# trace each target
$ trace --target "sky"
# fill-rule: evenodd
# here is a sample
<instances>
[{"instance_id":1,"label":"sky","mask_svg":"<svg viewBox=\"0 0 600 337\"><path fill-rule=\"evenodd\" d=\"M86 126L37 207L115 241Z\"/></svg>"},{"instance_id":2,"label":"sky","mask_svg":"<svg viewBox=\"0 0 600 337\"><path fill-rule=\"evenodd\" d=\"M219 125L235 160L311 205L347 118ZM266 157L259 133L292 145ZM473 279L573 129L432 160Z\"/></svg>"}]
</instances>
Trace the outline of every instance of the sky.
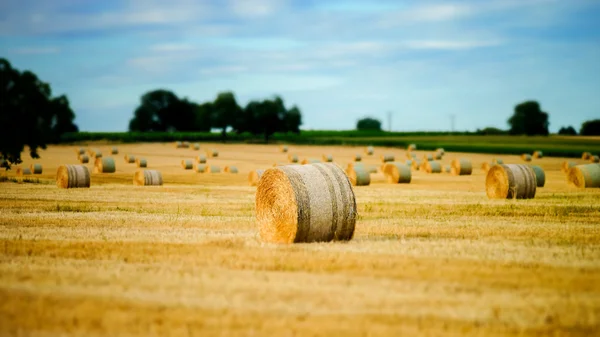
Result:
<instances>
[{"instance_id":1,"label":"sky","mask_svg":"<svg viewBox=\"0 0 600 337\"><path fill-rule=\"evenodd\" d=\"M526 100L537 100L550 116L550 132L557 132L560 127L571 125L578 129L583 121L600 117L600 1L596 0L394 0L318 0L119 0L3 0L0 4L0 54L19 70L31 70L52 86L54 95L66 94L77 117L75 121L81 131L125 131L142 94L153 89L166 89L199 103L213 100L220 91L233 91L241 107L251 101L281 95L287 106L297 105L303 113L303 129L354 129L358 118L369 116L382 120L385 130L389 129L387 114L391 113L392 131L450 131L454 117L454 131L464 131L487 127L506 128L515 105Z\"/></svg>"}]
</instances>

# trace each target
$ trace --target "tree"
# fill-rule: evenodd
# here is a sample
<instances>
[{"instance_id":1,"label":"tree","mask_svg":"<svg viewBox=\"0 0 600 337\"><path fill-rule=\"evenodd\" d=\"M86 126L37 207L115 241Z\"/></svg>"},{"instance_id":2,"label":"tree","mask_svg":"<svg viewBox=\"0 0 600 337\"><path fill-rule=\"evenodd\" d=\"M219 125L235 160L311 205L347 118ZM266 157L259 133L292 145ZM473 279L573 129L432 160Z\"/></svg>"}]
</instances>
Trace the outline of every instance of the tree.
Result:
<instances>
[{"instance_id":1,"label":"tree","mask_svg":"<svg viewBox=\"0 0 600 337\"><path fill-rule=\"evenodd\" d=\"M504 130L498 129L500 128L490 127L486 127L486 128L479 130L481 129L476 130L476 133L482 135L501 135L508 134L508 132Z\"/></svg>"},{"instance_id":2,"label":"tree","mask_svg":"<svg viewBox=\"0 0 600 337\"><path fill-rule=\"evenodd\" d=\"M212 125L211 121L214 108L212 102L208 102L198 105L195 111L195 131L206 132L210 132Z\"/></svg>"},{"instance_id":3,"label":"tree","mask_svg":"<svg viewBox=\"0 0 600 337\"><path fill-rule=\"evenodd\" d=\"M232 126L234 122L238 117L241 112L241 108L239 106L233 93L228 91L229 92L222 92L218 94L213 104L213 116L212 123L214 127L222 129L222 136L224 140L226 137L226 131L227 127Z\"/></svg>"},{"instance_id":4,"label":"tree","mask_svg":"<svg viewBox=\"0 0 600 337\"><path fill-rule=\"evenodd\" d=\"M590 120L583 123L582 124L580 131L580 135L600 135L600 119L595 119L597 120Z\"/></svg>"},{"instance_id":5,"label":"tree","mask_svg":"<svg viewBox=\"0 0 600 337\"><path fill-rule=\"evenodd\" d=\"M548 114L542 111L541 111L539 103L535 101L526 101L515 106L514 113L509 119L508 123L510 126L510 134L516 135L520 135L524 134L529 135L549 135L548 128L549 124L548 119Z\"/></svg>"},{"instance_id":6,"label":"tree","mask_svg":"<svg viewBox=\"0 0 600 337\"><path fill-rule=\"evenodd\" d=\"M577 135L577 133L575 129L571 126L567 126L569 127L561 127L559 130L558 134L561 135Z\"/></svg>"},{"instance_id":7,"label":"tree","mask_svg":"<svg viewBox=\"0 0 600 337\"><path fill-rule=\"evenodd\" d=\"M297 134L301 133L299 128L302 123L302 117L300 109L294 105L291 109L286 112L283 123L285 132L292 132Z\"/></svg>"},{"instance_id":8,"label":"tree","mask_svg":"<svg viewBox=\"0 0 600 337\"><path fill-rule=\"evenodd\" d=\"M38 148L45 149L47 143L58 141L64 132L77 132L78 128L73 122L75 115L70 106L66 96L52 97L50 85L42 81L31 71L21 72L13 68L9 61L2 58L0 62L0 154L6 161L5 165L8 169L13 164L18 164L22 162L21 153L27 145L31 158L39 158Z\"/></svg>"},{"instance_id":9,"label":"tree","mask_svg":"<svg viewBox=\"0 0 600 337\"><path fill-rule=\"evenodd\" d=\"M141 96L139 105L134 112L134 117L130 120L129 131L138 131L142 132L153 131L190 131L195 130L198 105L185 99L181 100L172 92L164 89L160 89L148 92Z\"/></svg>"},{"instance_id":10,"label":"tree","mask_svg":"<svg viewBox=\"0 0 600 337\"><path fill-rule=\"evenodd\" d=\"M362 131L367 131L365 130L374 131L381 131L381 122L378 120L373 118L367 117L368 118L364 118L357 121L357 130Z\"/></svg>"}]
</instances>

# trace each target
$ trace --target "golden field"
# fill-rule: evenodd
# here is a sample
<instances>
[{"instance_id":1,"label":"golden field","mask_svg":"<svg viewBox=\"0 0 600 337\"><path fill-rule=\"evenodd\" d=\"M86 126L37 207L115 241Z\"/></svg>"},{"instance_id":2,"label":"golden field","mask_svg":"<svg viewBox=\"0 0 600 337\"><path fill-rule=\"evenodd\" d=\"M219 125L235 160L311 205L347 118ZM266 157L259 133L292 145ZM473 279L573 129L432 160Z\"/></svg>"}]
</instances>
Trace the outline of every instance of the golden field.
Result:
<instances>
[{"instance_id":1,"label":"golden field","mask_svg":"<svg viewBox=\"0 0 600 337\"><path fill-rule=\"evenodd\" d=\"M485 174L479 169L482 162L498 157L506 163L524 163L518 156L447 153L442 162L447 165L455 158L469 158L474 166L471 177L413 171L412 184L388 185L381 173L373 174L371 186L354 187L359 215L353 240L345 242L279 245L261 243L254 221L254 187L247 185L248 172L288 161L277 145L201 144L201 150L175 149L173 144L117 144L116 174L92 174L90 189L60 189L53 183L59 164L78 164L74 146L50 146L37 161L24 154L23 168L34 162L43 164L43 174L29 177L39 179L41 184L0 182L0 336L185 336L190 335L213 336L247 335L256 336L416 336L587 336L600 335L600 189L577 189L568 185L560 167L565 158L533 159L546 171L546 186L538 189L535 200L488 200L485 193ZM330 154L344 167L360 152L365 163L380 165L379 156L388 153L403 161L407 159L404 150L378 147L370 158L359 147L289 146L289 153L298 155L299 160ZM190 159L210 148L219 149L219 158L207 158L210 165L235 165L240 173L202 174L180 168L181 159ZM135 165L124 163L125 153L148 159L148 168L162 171L164 187L132 186ZM108 157L113 144L90 144ZM13 177L15 169L5 174Z\"/></svg>"}]
</instances>

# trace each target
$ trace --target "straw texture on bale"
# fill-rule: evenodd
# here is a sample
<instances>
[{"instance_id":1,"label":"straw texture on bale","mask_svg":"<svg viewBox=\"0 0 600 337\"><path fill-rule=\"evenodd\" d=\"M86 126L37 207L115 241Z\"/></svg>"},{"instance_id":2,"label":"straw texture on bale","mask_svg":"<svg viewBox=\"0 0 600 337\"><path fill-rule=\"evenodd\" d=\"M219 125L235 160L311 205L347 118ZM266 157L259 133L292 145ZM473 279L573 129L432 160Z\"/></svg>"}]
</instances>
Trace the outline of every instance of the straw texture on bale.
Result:
<instances>
[{"instance_id":1,"label":"straw texture on bale","mask_svg":"<svg viewBox=\"0 0 600 337\"><path fill-rule=\"evenodd\" d=\"M569 183L579 188L600 188L600 164L586 164L584 165L576 165L570 169L568 175L568 179Z\"/></svg>"},{"instance_id":2,"label":"straw texture on bale","mask_svg":"<svg viewBox=\"0 0 600 337\"><path fill-rule=\"evenodd\" d=\"M531 167L534 172L536 179L537 185L535 186L540 187L544 187L546 178L545 176L545 172L540 166L534 165L529 166Z\"/></svg>"},{"instance_id":3,"label":"straw texture on bale","mask_svg":"<svg viewBox=\"0 0 600 337\"><path fill-rule=\"evenodd\" d=\"M280 151L284 153L288 152L288 146L285 145L281 145L280 147Z\"/></svg>"},{"instance_id":4,"label":"straw texture on bale","mask_svg":"<svg viewBox=\"0 0 600 337\"><path fill-rule=\"evenodd\" d=\"M586 160L590 159L591 155L591 153L589 152L583 152L582 157L582 159Z\"/></svg>"},{"instance_id":5,"label":"straw texture on bale","mask_svg":"<svg viewBox=\"0 0 600 337\"><path fill-rule=\"evenodd\" d=\"M534 151L533 154L533 158L539 158L537 159L543 158L543 152L538 150L539 151Z\"/></svg>"},{"instance_id":6,"label":"straw texture on bale","mask_svg":"<svg viewBox=\"0 0 600 337\"><path fill-rule=\"evenodd\" d=\"M421 165L421 161L417 159L413 159L412 161L411 168L416 171L419 170L419 169Z\"/></svg>"},{"instance_id":7,"label":"straw texture on bale","mask_svg":"<svg viewBox=\"0 0 600 337\"><path fill-rule=\"evenodd\" d=\"M322 157L322 161L325 162L333 162L333 156L330 154L323 154Z\"/></svg>"},{"instance_id":8,"label":"straw texture on bale","mask_svg":"<svg viewBox=\"0 0 600 337\"><path fill-rule=\"evenodd\" d=\"M239 172L238 171L237 167L233 166L225 166L223 171L226 173L231 173L235 174Z\"/></svg>"},{"instance_id":9,"label":"straw texture on bale","mask_svg":"<svg viewBox=\"0 0 600 337\"><path fill-rule=\"evenodd\" d=\"M206 156L202 155L200 155L196 157L195 160L196 163L204 164L207 161Z\"/></svg>"},{"instance_id":10,"label":"straw texture on bale","mask_svg":"<svg viewBox=\"0 0 600 337\"><path fill-rule=\"evenodd\" d=\"M396 162L390 162L385 164L383 168L383 172L388 182L393 184L404 183L410 183L412 179L412 175L410 167L402 163Z\"/></svg>"},{"instance_id":11,"label":"straw texture on bale","mask_svg":"<svg viewBox=\"0 0 600 337\"><path fill-rule=\"evenodd\" d=\"M353 186L369 186L371 181L370 174L364 166L354 166L350 167L345 171L348 177L350 182Z\"/></svg>"},{"instance_id":12,"label":"straw texture on bale","mask_svg":"<svg viewBox=\"0 0 600 337\"><path fill-rule=\"evenodd\" d=\"M250 186L257 186L260 179L264 172L264 170L262 169L256 169L258 170L254 170L249 173L248 179Z\"/></svg>"},{"instance_id":13,"label":"straw texture on bale","mask_svg":"<svg viewBox=\"0 0 600 337\"><path fill-rule=\"evenodd\" d=\"M89 163L89 157L87 155L83 154L84 155L80 155L79 158L80 163L85 164L85 163Z\"/></svg>"},{"instance_id":14,"label":"straw texture on bale","mask_svg":"<svg viewBox=\"0 0 600 337\"><path fill-rule=\"evenodd\" d=\"M373 155L374 153L374 148L371 146L369 146L365 148L365 154L369 155Z\"/></svg>"},{"instance_id":15,"label":"straw texture on bale","mask_svg":"<svg viewBox=\"0 0 600 337\"><path fill-rule=\"evenodd\" d=\"M530 199L535 197L537 184L535 174L532 168L527 165L518 164L494 165L489 171L486 177L486 181L485 185L488 198L493 199Z\"/></svg>"},{"instance_id":16,"label":"straw texture on bale","mask_svg":"<svg viewBox=\"0 0 600 337\"><path fill-rule=\"evenodd\" d=\"M30 166L30 170L32 173L33 174L42 174L43 169L41 164L31 164Z\"/></svg>"},{"instance_id":17,"label":"straw texture on bale","mask_svg":"<svg viewBox=\"0 0 600 337\"><path fill-rule=\"evenodd\" d=\"M451 162L451 170L452 174L457 175L471 175L472 173L472 165L470 160L466 159L456 159Z\"/></svg>"},{"instance_id":18,"label":"straw texture on bale","mask_svg":"<svg viewBox=\"0 0 600 337\"><path fill-rule=\"evenodd\" d=\"M285 166L266 170L259 182L256 194L256 216L260 237L264 242L281 243L318 242L337 240L351 240L354 234L357 212L355 196L349 179L337 165L330 163L315 164L298 166Z\"/></svg>"},{"instance_id":19,"label":"straw texture on bale","mask_svg":"<svg viewBox=\"0 0 600 337\"><path fill-rule=\"evenodd\" d=\"M193 167L193 161L191 160L182 160L181 163L181 167L186 170L191 170Z\"/></svg>"},{"instance_id":20,"label":"straw texture on bale","mask_svg":"<svg viewBox=\"0 0 600 337\"><path fill-rule=\"evenodd\" d=\"M388 154L384 155L380 155L382 156L380 157L382 162L385 163L389 162L393 162L395 159L394 155Z\"/></svg>"},{"instance_id":21,"label":"straw texture on bale","mask_svg":"<svg viewBox=\"0 0 600 337\"><path fill-rule=\"evenodd\" d=\"M576 163L572 161L565 161L562 163L561 170L564 173L568 173L570 168L576 166Z\"/></svg>"},{"instance_id":22,"label":"straw texture on bale","mask_svg":"<svg viewBox=\"0 0 600 337\"><path fill-rule=\"evenodd\" d=\"M426 161L433 161L434 159L432 155L430 154L426 154L425 156L424 154L423 160Z\"/></svg>"},{"instance_id":23,"label":"straw texture on bale","mask_svg":"<svg viewBox=\"0 0 600 337\"><path fill-rule=\"evenodd\" d=\"M298 161L298 156L294 154L288 154L288 161L292 163L297 163Z\"/></svg>"},{"instance_id":24,"label":"straw texture on bale","mask_svg":"<svg viewBox=\"0 0 600 337\"><path fill-rule=\"evenodd\" d=\"M218 157L218 151L216 149L212 149L210 150L206 150L206 156L209 157Z\"/></svg>"},{"instance_id":25,"label":"straw texture on bale","mask_svg":"<svg viewBox=\"0 0 600 337\"><path fill-rule=\"evenodd\" d=\"M136 166L140 168L145 168L147 167L147 163L146 159L142 158L137 158L136 161Z\"/></svg>"},{"instance_id":26,"label":"straw texture on bale","mask_svg":"<svg viewBox=\"0 0 600 337\"><path fill-rule=\"evenodd\" d=\"M530 161L532 160L532 156L529 154L522 154L521 156L522 160L526 161Z\"/></svg>"},{"instance_id":27,"label":"straw texture on bale","mask_svg":"<svg viewBox=\"0 0 600 337\"><path fill-rule=\"evenodd\" d=\"M115 155L119 153L119 151L117 147L113 147L111 150L111 154L114 155Z\"/></svg>"},{"instance_id":28,"label":"straw texture on bale","mask_svg":"<svg viewBox=\"0 0 600 337\"><path fill-rule=\"evenodd\" d=\"M194 143L193 145L193 149L196 150L200 150L200 145L198 143Z\"/></svg>"},{"instance_id":29,"label":"straw texture on bale","mask_svg":"<svg viewBox=\"0 0 600 337\"><path fill-rule=\"evenodd\" d=\"M362 156L360 154L356 154L354 158L355 163L356 162L358 162L362 161Z\"/></svg>"},{"instance_id":30,"label":"straw texture on bale","mask_svg":"<svg viewBox=\"0 0 600 337\"><path fill-rule=\"evenodd\" d=\"M303 165L309 164L313 164L320 163L321 161L315 158L306 158L300 163Z\"/></svg>"},{"instance_id":31,"label":"straw texture on bale","mask_svg":"<svg viewBox=\"0 0 600 337\"><path fill-rule=\"evenodd\" d=\"M16 171L16 175L19 176L30 175L32 174L31 169L27 167L28 168L17 167Z\"/></svg>"},{"instance_id":32,"label":"straw texture on bale","mask_svg":"<svg viewBox=\"0 0 600 337\"><path fill-rule=\"evenodd\" d=\"M440 162L438 161L428 161L427 160L425 169L427 173L441 173L442 171L442 166Z\"/></svg>"},{"instance_id":33,"label":"straw texture on bale","mask_svg":"<svg viewBox=\"0 0 600 337\"><path fill-rule=\"evenodd\" d=\"M407 147L407 151L413 151L417 149L417 148L416 144L409 144Z\"/></svg>"},{"instance_id":34,"label":"straw texture on bale","mask_svg":"<svg viewBox=\"0 0 600 337\"><path fill-rule=\"evenodd\" d=\"M61 165L57 171L57 175L56 179L58 188L90 188L90 175L89 171L87 167L83 165Z\"/></svg>"},{"instance_id":35,"label":"straw texture on bale","mask_svg":"<svg viewBox=\"0 0 600 337\"><path fill-rule=\"evenodd\" d=\"M600 157L598 155L594 155L592 156L591 156L589 160L590 160L591 163L599 163L600 161Z\"/></svg>"},{"instance_id":36,"label":"straw texture on bale","mask_svg":"<svg viewBox=\"0 0 600 337\"><path fill-rule=\"evenodd\" d=\"M113 158L111 157L107 157L109 158L96 158L94 166L94 173L114 173L116 170L116 166Z\"/></svg>"},{"instance_id":37,"label":"straw texture on bale","mask_svg":"<svg viewBox=\"0 0 600 337\"><path fill-rule=\"evenodd\" d=\"M163 185L163 180L161 172L156 170L139 170L134 173L133 184L139 186L159 186Z\"/></svg>"}]
</instances>

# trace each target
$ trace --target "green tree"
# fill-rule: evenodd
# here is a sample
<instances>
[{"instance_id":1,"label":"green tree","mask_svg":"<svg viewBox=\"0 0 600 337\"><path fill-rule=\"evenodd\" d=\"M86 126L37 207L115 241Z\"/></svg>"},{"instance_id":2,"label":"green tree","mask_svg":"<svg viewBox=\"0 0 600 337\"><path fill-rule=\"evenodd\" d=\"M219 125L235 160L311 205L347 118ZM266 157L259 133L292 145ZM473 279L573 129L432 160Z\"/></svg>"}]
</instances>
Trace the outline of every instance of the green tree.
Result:
<instances>
[{"instance_id":1,"label":"green tree","mask_svg":"<svg viewBox=\"0 0 600 337\"><path fill-rule=\"evenodd\" d=\"M558 134L561 135L577 135L577 133L575 129L571 126L567 126L569 127L561 127L559 130Z\"/></svg>"},{"instance_id":2,"label":"green tree","mask_svg":"<svg viewBox=\"0 0 600 337\"><path fill-rule=\"evenodd\" d=\"M510 134L516 135L520 135L524 134L529 135L549 135L548 128L549 124L548 119L548 113L541 111L539 103L535 101L526 101L515 106L514 113L509 119L508 123L510 127Z\"/></svg>"},{"instance_id":3,"label":"green tree","mask_svg":"<svg viewBox=\"0 0 600 337\"><path fill-rule=\"evenodd\" d=\"M299 128L302 123L302 117L300 109L294 105L292 108L288 110L286 114L283 122L284 126L284 132L292 132L297 134L301 133Z\"/></svg>"},{"instance_id":4,"label":"green tree","mask_svg":"<svg viewBox=\"0 0 600 337\"><path fill-rule=\"evenodd\" d=\"M590 120L583 123L582 124L580 131L580 135L600 135L600 119L595 119L597 120Z\"/></svg>"},{"instance_id":5,"label":"green tree","mask_svg":"<svg viewBox=\"0 0 600 337\"><path fill-rule=\"evenodd\" d=\"M381 122L378 120L373 118L367 117L357 121L357 127L356 125L357 130L362 131L370 130L371 131L381 131Z\"/></svg>"},{"instance_id":6,"label":"green tree","mask_svg":"<svg viewBox=\"0 0 600 337\"><path fill-rule=\"evenodd\" d=\"M69 106L69 102L66 96L52 97L51 88L49 84L42 81L33 72L14 69L8 60L1 58L0 63L0 155L7 161L3 164L8 168L13 164L18 164L22 162L21 153L27 145L31 158L39 158L38 149L45 149L47 143L58 141L64 132L77 132L78 128L74 123L75 115Z\"/></svg>"},{"instance_id":7,"label":"green tree","mask_svg":"<svg viewBox=\"0 0 600 337\"><path fill-rule=\"evenodd\" d=\"M211 121L214 107L211 102L205 102L205 103L198 105L195 111L195 130L202 132L210 132L212 125Z\"/></svg>"},{"instance_id":8,"label":"green tree","mask_svg":"<svg viewBox=\"0 0 600 337\"><path fill-rule=\"evenodd\" d=\"M139 105L134 112L134 115L129 124L129 130L145 132L150 131L193 131L196 126L197 111L198 107L195 103L191 102L186 99L180 100L173 92L163 89L160 89L148 92L141 96Z\"/></svg>"},{"instance_id":9,"label":"green tree","mask_svg":"<svg viewBox=\"0 0 600 337\"><path fill-rule=\"evenodd\" d=\"M222 136L224 141L226 138L226 133L227 127L232 126L235 121L238 117L241 112L241 109L236 100L235 96L232 92L228 91L219 93L213 103L213 116L212 123L213 127L222 129Z\"/></svg>"}]
</instances>

